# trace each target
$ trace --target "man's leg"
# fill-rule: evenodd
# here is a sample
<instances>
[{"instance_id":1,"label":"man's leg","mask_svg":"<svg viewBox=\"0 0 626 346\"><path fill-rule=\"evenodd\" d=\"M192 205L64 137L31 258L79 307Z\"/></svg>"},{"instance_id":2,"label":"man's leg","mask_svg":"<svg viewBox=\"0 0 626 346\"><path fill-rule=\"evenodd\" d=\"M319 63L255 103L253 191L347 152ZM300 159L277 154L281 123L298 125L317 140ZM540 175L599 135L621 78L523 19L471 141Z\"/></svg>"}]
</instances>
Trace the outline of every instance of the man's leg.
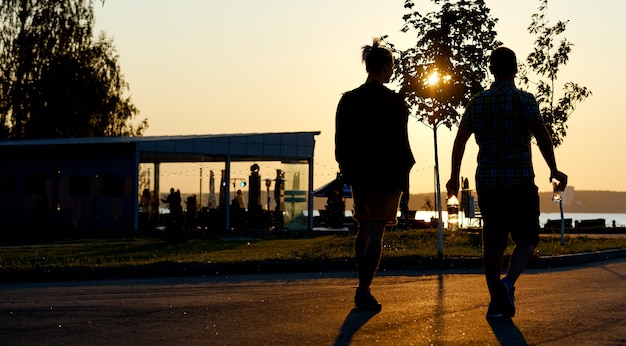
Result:
<instances>
[{"instance_id":1,"label":"man's leg","mask_svg":"<svg viewBox=\"0 0 626 346\"><path fill-rule=\"evenodd\" d=\"M506 275L512 286L514 286L517 280L532 259L537 245L539 241L539 234L540 230L539 221L540 209L537 188L534 184L532 186L524 187L514 194L514 199L518 204L512 209L517 211L520 218L520 224L516 227L511 229L511 236L515 246L511 256L510 263Z\"/></svg>"},{"instance_id":2,"label":"man's leg","mask_svg":"<svg viewBox=\"0 0 626 346\"><path fill-rule=\"evenodd\" d=\"M533 256L536 247L529 243L524 244L516 245L512 253L508 270L506 276L510 281L512 286L514 286L516 281L531 260Z\"/></svg>"},{"instance_id":3,"label":"man's leg","mask_svg":"<svg viewBox=\"0 0 626 346\"><path fill-rule=\"evenodd\" d=\"M492 298L496 296L497 292L497 288L500 283L500 280L502 272L502 265L505 249L502 249L490 247L485 247L483 259L485 275L489 291Z\"/></svg>"},{"instance_id":4,"label":"man's leg","mask_svg":"<svg viewBox=\"0 0 626 346\"><path fill-rule=\"evenodd\" d=\"M484 259L483 257L485 275L490 296L490 302L487 311L487 318L495 318L512 317L515 313L515 308L511 300L509 304L508 291L504 286L503 281L501 280L503 256L504 256L505 249L498 247L487 247L486 245L484 252Z\"/></svg>"},{"instance_id":5,"label":"man's leg","mask_svg":"<svg viewBox=\"0 0 626 346\"><path fill-rule=\"evenodd\" d=\"M514 291L514 287L515 283L532 258L535 247L530 243L525 243L516 245L511 256L509 266L506 277L501 280L502 264L504 250L498 250L498 248L486 248L484 252L484 262L485 274L492 303L490 305L495 303L502 310L497 310L509 318L515 316ZM493 310L487 315L494 314Z\"/></svg>"}]
</instances>

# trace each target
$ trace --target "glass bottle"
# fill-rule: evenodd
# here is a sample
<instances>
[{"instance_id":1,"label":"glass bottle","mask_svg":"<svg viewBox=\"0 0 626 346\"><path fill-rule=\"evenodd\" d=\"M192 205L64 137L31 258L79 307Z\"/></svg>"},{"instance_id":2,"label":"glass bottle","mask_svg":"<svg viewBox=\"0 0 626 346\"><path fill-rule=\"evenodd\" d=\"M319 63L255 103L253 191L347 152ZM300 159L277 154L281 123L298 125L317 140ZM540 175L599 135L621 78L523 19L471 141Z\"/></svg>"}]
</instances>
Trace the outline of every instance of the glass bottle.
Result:
<instances>
[{"instance_id":1,"label":"glass bottle","mask_svg":"<svg viewBox=\"0 0 626 346\"><path fill-rule=\"evenodd\" d=\"M559 189L559 185L560 183L557 179L553 178L551 180L553 190L552 201L556 203L560 203L562 200L562 194L561 196L562 191Z\"/></svg>"},{"instance_id":2,"label":"glass bottle","mask_svg":"<svg viewBox=\"0 0 626 346\"><path fill-rule=\"evenodd\" d=\"M458 215L459 207L459 202L457 197L454 195L449 197L447 201L448 221L448 228L450 231L454 231L458 230L459 224L459 219Z\"/></svg>"}]
</instances>

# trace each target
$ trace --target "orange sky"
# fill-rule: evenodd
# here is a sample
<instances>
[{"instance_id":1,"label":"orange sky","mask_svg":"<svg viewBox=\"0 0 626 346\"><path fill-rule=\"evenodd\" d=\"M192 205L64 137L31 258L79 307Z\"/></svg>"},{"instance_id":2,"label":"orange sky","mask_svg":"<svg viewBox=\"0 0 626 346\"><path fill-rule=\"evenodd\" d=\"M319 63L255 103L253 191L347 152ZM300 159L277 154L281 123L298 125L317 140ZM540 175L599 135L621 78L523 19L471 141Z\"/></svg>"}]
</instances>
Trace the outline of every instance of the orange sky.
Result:
<instances>
[{"instance_id":1,"label":"orange sky","mask_svg":"<svg viewBox=\"0 0 626 346\"><path fill-rule=\"evenodd\" d=\"M416 41L411 35L400 33L404 1L325 0L309 1L274 0L206 1L107 0L104 7L96 4L96 27L114 38L123 73L130 84L132 99L140 111L140 118L148 117L150 127L144 135L179 135L291 131L320 131L315 152L315 187L334 179L337 169L334 159L334 114L341 93L356 87L365 80L365 72L360 60L360 47L371 42L371 37L386 34L401 48L406 48ZM621 104L624 74L625 47L611 41L625 37L626 27L623 18L626 2L615 0L550 0L548 14L551 21L570 20L565 36L575 44L568 64L560 73L559 85L572 80L590 88L594 95L578 107L570 121L564 144L556 150L559 168L570 175L570 184L580 190L626 190L625 167L623 156L625 121ZM494 16L500 20L497 26L498 39L517 52L520 61L531 51L533 39L526 30L539 1L506 1L486 0ZM433 192L433 149L432 130L411 118L409 126L412 147L417 161L411 174L411 192ZM440 163L442 186L449 176L450 154L454 133L443 128L439 132ZM550 189L547 167L535 147L534 156L538 187L544 191ZM476 146L471 138L462 167L462 175L474 177ZM431 6L429 1L416 1L418 6ZM264 178L276 174L268 168Z\"/></svg>"}]
</instances>

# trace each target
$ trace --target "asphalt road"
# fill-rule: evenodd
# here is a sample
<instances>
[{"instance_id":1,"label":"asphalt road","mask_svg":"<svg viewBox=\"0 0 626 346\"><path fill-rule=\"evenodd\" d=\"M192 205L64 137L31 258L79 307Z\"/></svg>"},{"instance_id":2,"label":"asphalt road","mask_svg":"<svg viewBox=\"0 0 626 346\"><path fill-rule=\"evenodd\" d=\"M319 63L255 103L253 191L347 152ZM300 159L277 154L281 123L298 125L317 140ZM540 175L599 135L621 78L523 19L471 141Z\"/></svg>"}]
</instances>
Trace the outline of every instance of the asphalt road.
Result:
<instances>
[{"instance_id":1,"label":"asphalt road","mask_svg":"<svg viewBox=\"0 0 626 346\"><path fill-rule=\"evenodd\" d=\"M622 258L570 267L551 269L532 269L522 276L517 285L517 316L510 322L489 322L485 319L487 294L481 270L445 270L383 271L375 280L372 291L383 305L381 313L368 313L354 310L352 301L355 282L355 272L338 272L164 278L0 284L0 345L374 345L518 345L626 345L626 259Z\"/></svg>"}]
</instances>

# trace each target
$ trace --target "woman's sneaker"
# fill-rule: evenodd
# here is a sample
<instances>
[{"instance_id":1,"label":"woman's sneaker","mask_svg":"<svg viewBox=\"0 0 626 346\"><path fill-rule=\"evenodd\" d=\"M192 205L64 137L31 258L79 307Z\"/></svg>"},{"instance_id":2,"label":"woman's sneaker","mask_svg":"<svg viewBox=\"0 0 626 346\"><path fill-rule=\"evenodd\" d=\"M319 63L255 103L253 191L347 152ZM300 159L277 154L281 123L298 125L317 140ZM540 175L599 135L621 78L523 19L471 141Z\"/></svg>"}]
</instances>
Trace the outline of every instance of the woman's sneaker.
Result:
<instances>
[{"instance_id":1,"label":"woman's sneaker","mask_svg":"<svg viewBox=\"0 0 626 346\"><path fill-rule=\"evenodd\" d=\"M354 299L355 305L358 309L364 310L375 311L379 311L382 309L382 305L369 293L365 294L360 294L357 292Z\"/></svg>"}]
</instances>

